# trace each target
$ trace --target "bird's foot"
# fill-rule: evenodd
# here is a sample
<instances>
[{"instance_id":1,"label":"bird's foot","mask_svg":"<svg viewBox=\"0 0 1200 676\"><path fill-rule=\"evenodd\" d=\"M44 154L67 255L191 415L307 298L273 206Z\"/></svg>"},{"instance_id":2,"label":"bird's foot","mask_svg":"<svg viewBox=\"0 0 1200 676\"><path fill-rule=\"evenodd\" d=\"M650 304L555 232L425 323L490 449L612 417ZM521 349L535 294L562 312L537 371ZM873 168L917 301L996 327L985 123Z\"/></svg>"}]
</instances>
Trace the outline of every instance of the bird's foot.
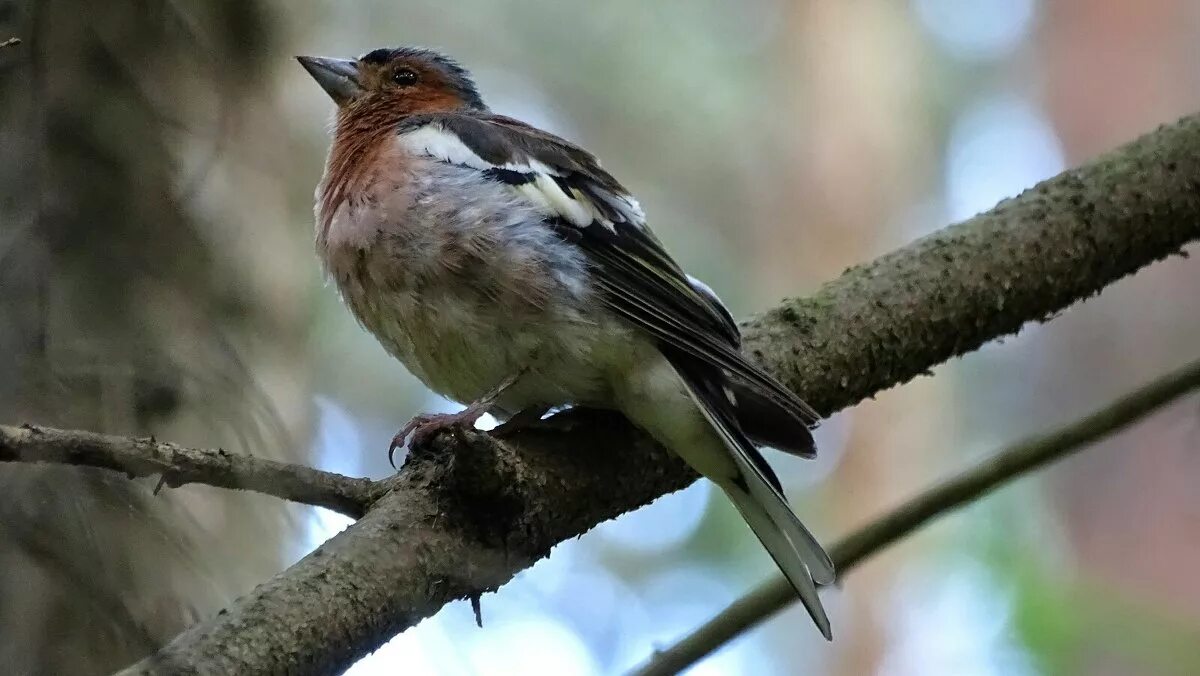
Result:
<instances>
[{"instance_id":1,"label":"bird's foot","mask_svg":"<svg viewBox=\"0 0 1200 676\"><path fill-rule=\"evenodd\" d=\"M441 413L419 415L410 420L393 438L388 451L389 462L395 470L394 455L396 450L403 447L409 438L409 449L422 447L434 438L437 434L454 429L472 429L479 418L492 408L499 396L514 384L529 368L525 367L515 374L504 379L495 387L461 411L449 414Z\"/></svg>"},{"instance_id":2,"label":"bird's foot","mask_svg":"<svg viewBox=\"0 0 1200 676\"><path fill-rule=\"evenodd\" d=\"M403 448L407 439L409 448L420 448L425 446L441 433L455 429L471 429L487 408L472 405L456 413L440 413L420 414L411 419L393 438L389 447L388 456L389 462L395 469L394 455L397 450Z\"/></svg>"}]
</instances>

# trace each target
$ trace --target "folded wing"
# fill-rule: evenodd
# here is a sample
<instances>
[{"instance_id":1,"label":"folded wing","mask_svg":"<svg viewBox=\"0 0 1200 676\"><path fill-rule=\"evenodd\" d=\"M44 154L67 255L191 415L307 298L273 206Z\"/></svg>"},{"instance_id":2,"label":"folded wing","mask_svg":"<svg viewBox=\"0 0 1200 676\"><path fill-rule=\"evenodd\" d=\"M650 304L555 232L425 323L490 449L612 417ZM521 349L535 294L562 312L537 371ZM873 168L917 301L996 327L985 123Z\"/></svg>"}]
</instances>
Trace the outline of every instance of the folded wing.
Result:
<instances>
[{"instance_id":1,"label":"folded wing","mask_svg":"<svg viewBox=\"0 0 1200 676\"><path fill-rule=\"evenodd\" d=\"M663 348L695 357L731 379L729 395L747 410L745 424L750 435L800 455L812 455L813 445L806 431L820 416L796 395L742 356L738 328L726 309L709 288L684 273L648 227L638 202L587 151L558 137L508 117L496 115L443 113L411 117L398 131L400 141L413 152L453 164L475 168L527 198L545 213L547 226L588 253L606 304L614 311L656 338ZM789 441L788 436L804 431L804 437Z\"/></svg>"}]
</instances>

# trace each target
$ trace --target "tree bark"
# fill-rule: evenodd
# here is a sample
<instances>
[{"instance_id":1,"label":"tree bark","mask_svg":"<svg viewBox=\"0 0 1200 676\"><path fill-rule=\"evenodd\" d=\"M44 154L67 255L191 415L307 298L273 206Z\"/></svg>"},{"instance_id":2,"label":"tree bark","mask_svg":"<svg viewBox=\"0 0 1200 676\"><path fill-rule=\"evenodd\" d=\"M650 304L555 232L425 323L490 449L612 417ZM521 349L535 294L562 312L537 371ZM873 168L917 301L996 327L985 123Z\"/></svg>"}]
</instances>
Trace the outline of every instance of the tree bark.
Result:
<instances>
[{"instance_id":1,"label":"tree bark","mask_svg":"<svg viewBox=\"0 0 1200 676\"><path fill-rule=\"evenodd\" d=\"M194 449L151 438L134 438L32 426L27 424L19 428L0 425L0 463L53 464L105 469L125 474L129 478L159 476L156 494L165 486L172 488L192 484L256 492L301 504L323 507L356 518L361 517L384 489L382 483L363 478L353 478L300 465L285 463L221 449Z\"/></svg>"}]
</instances>

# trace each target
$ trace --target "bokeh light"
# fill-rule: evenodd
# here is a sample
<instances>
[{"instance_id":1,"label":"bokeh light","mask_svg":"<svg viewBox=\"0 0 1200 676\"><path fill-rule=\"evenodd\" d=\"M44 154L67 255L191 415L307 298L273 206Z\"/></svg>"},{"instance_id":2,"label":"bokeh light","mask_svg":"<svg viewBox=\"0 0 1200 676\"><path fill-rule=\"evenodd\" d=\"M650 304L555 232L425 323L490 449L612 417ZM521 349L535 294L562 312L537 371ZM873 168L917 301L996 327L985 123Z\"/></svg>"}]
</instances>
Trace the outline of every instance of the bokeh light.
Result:
<instances>
[{"instance_id":1,"label":"bokeh light","mask_svg":"<svg viewBox=\"0 0 1200 676\"><path fill-rule=\"evenodd\" d=\"M1001 95L986 98L967 107L954 122L947 143L945 169L946 196L950 220L963 220L990 208L1002 199L1014 196L1038 182L1060 172L1064 167L1063 151L1053 128L1044 115L1030 102L1012 95Z\"/></svg>"},{"instance_id":2,"label":"bokeh light","mask_svg":"<svg viewBox=\"0 0 1200 676\"><path fill-rule=\"evenodd\" d=\"M712 488L711 482L699 481L682 490L663 496L644 508L599 525L592 533L617 546L636 551L647 552L667 550L678 546L692 536L702 521Z\"/></svg>"},{"instance_id":3,"label":"bokeh light","mask_svg":"<svg viewBox=\"0 0 1200 676\"><path fill-rule=\"evenodd\" d=\"M1036 15L1036 0L913 0L913 8L921 24L940 46L956 57L969 60L998 59L1014 51L1030 31Z\"/></svg>"},{"instance_id":4,"label":"bokeh light","mask_svg":"<svg viewBox=\"0 0 1200 676\"><path fill-rule=\"evenodd\" d=\"M910 568L899 580L890 609L894 619L889 623L896 635L891 652L885 658L880 672L889 676L1032 676L1036 673L1029 659L1015 643L1011 631L1011 593L1002 586L985 566L967 557L958 556L936 564Z\"/></svg>"}]
</instances>

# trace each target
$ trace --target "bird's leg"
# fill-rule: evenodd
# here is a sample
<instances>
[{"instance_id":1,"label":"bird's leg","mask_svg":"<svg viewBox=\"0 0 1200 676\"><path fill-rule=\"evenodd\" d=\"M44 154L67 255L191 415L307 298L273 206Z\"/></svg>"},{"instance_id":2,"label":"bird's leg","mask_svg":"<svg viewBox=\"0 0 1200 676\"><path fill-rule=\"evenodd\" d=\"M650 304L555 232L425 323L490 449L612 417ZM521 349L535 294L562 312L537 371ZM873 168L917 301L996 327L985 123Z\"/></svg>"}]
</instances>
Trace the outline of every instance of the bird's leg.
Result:
<instances>
[{"instance_id":1,"label":"bird's leg","mask_svg":"<svg viewBox=\"0 0 1200 676\"><path fill-rule=\"evenodd\" d=\"M534 405L521 410L502 423L496 426L491 432L492 436L498 438L505 438L540 421L542 417L552 407L541 405Z\"/></svg>"},{"instance_id":2,"label":"bird's leg","mask_svg":"<svg viewBox=\"0 0 1200 676\"><path fill-rule=\"evenodd\" d=\"M528 369L527 367L504 379L495 387L477 399L461 411L454 413L438 413L420 414L411 419L393 438L388 451L389 462L395 467L394 454L397 449L402 448L411 435L409 442L410 448L425 445L439 433L454 427L472 428L477 420L491 409L500 395L516 383Z\"/></svg>"}]
</instances>

